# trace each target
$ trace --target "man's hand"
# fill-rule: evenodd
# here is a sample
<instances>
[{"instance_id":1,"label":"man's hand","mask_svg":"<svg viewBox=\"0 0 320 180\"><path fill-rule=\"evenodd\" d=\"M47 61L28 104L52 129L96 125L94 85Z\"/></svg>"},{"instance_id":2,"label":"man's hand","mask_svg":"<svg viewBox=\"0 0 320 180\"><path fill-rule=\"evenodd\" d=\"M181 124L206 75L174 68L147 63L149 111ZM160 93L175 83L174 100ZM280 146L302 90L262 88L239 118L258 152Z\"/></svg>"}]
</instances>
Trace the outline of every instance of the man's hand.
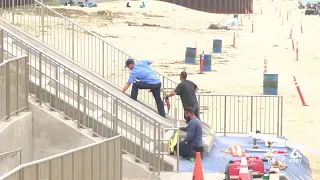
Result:
<instances>
[{"instance_id":1,"label":"man's hand","mask_svg":"<svg viewBox=\"0 0 320 180\"><path fill-rule=\"evenodd\" d=\"M123 93L130 87L131 83L127 82L124 86L121 92Z\"/></svg>"}]
</instances>

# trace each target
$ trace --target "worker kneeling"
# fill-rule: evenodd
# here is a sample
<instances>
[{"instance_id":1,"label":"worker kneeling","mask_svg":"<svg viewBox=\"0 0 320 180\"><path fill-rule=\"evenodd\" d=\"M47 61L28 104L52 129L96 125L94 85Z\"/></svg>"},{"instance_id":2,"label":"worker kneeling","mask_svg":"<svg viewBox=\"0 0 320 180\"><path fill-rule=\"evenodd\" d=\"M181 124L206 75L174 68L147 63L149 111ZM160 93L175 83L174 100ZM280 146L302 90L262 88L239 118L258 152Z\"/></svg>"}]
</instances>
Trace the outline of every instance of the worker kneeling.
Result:
<instances>
[{"instance_id":1,"label":"worker kneeling","mask_svg":"<svg viewBox=\"0 0 320 180\"><path fill-rule=\"evenodd\" d=\"M189 107L185 108L185 114L188 122L186 130L187 132L186 137L184 140L183 137L179 143L179 155L183 157L191 160L195 160L196 152L200 152L202 157L203 150L202 143L202 126L200 120L195 116L193 108ZM174 148L175 152L177 149L177 144Z\"/></svg>"}]
</instances>

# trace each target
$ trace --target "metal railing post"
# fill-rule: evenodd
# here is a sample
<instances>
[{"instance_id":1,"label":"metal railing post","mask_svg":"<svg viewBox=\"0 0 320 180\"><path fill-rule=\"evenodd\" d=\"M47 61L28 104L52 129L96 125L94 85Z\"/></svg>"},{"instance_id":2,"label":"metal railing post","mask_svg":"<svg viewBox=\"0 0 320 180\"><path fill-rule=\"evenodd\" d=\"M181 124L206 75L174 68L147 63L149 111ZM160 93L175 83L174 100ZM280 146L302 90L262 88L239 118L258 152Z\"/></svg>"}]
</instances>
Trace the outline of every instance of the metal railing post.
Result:
<instances>
[{"instance_id":1,"label":"metal railing post","mask_svg":"<svg viewBox=\"0 0 320 180\"><path fill-rule=\"evenodd\" d=\"M15 86L16 90L16 115L20 114L19 113L19 108L20 110L19 105L19 96L20 98L19 91L19 60L17 60L16 63L16 70L15 68L16 72L16 88ZM21 59L23 58L18 58Z\"/></svg>"},{"instance_id":2,"label":"metal railing post","mask_svg":"<svg viewBox=\"0 0 320 180\"><path fill-rule=\"evenodd\" d=\"M200 117L201 111L200 113L201 107L200 109L201 103L201 98L200 97L202 96L198 95L198 110L199 118L201 119L203 118L200 118Z\"/></svg>"},{"instance_id":3,"label":"metal railing post","mask_svg":"<svg viewBox=\"0 0 320 180\"><path fill-rule=\"evenodd\" d=\"M250 122L250 132L253 132L253 97L250 98L251 100L250 99L251 103L250 101L251 106L250 104L251 108Z\"/></svg>"},{"instance_id":4,"label":"metal railing post","mask_svg":"<svg viewBox=\"0 0 320 180\"><path fill-rule=\"evenodd\" d=\"M42 4L41 6L41 34L42 38L41 36L41 41L44 42L44 8ZM43 0L41 0L41 3L43 3Z\"/></svg>"},{"instance_id":5,"label":"metal railing post","mask_svg":"<svg viewBox=\"0 0 320 180\"><path fill-rule=\"evenodd\" d=\"M113 107L113 117L112 115L113 121L113 126L112 135L114 136L118 134L118 127L117 129L118 125L118 101L117 97L114 101L113 99L113 104L114 102L112 109ZM140 141L142 141L141 139ZM141 122L141 119L140 120Z\"/></svg>"},{"instance_id":6,"label":"metal railing post","mask_svg":"<svg viewBox=\"0 0 320 180\"><path fill-rule=\"evenodd\" d=\"M154 144L153 151L153 171L155 174L156 170L156 149L158 145L157 145L156 136L157 124L155 120L153 123L153 128L154 126L153 130L154 132L153 136L154 137L153 139L154 141L153 146Z\"/></svg>"},{"instance_id":7,"label":"metal railing post","mask_svg":"<svg viewBox=\"0 0 320 180\"><path fill-rule=\"evenodd\" d=\"M162 124L158 123L157 131L158 133L158 137L157 142L159 148L160 146L161 141L160 143L161 140L161 132L160 134L161 130L161 125ZM161 157L160 159L161 155L160 157L161 152L160 154L160 147L158 151L157 150L158 156L157 165L158 163L157 167L158 165L158 176L160 176L160 163Z\"/></svg>"},{"instance_id":8,"label":"metal railing post","mask_svg":"<svg viewBox=\"0 0 320 180\"><path fill-rule=\"evenodd\" d=\"M180 172L179 167L180 164L179 159L179 155L180 157L179 152L179 147L180 137L180 133L178 134L177 147L177 152L176 150L177 156L177 172ZM177 108L174 108L174 124L175 122L174 126L175 128L179 128L177 125L178 120L177 117ZM175 130L174 133L175 135L176 131L180 131L179 130Z\"/></svg>"},{"instance_id":9,"label":"metal railing post","mask_svg":"<svg viewBox=\"0 0 320 180\"><path fill-rule=\"evenodd\" d=\"M80 128L81 113L80 108L80 77L78 74L77 79L77 94L78 92L77 101L77 106L78 114L77 127Z\"/></svg>"},{"instance_id":10,"label":"metal railing post","mask_svg":"<svg viewBox=\"0 0 320 180\"><path fill-rule=\"evenodd\" d=\"M58 109L60 112L59 107L59 100L60 102L59 97L59 93L58 89L60 89L60 86L59 81L60 83L59 76L59 65L57 64L56 63L55 72L56 70L55 75L55 81L56 79L55 87L55 91L56 99L55 97L56 103L56 108L54 109Z\"/></svg>"},{"instance_id":11,"label":"metal railing post","mask_svg":"<svg viewBox=\"0 0 320 180\"><path fill-rule=\"evenodd\" d=\"M104 43L102 40L102 76L104 79L105 75L105 63L104 65L105 58L104 47Z\"/></svg>"},{"instance_id":12,"label":"metal railing post","mask_svg":"<svg viewBox=\"0 0 320 180\"><path fill-rule=\"evenodd\" d=\"M43 57L41 51L39 54L39 99L38 97L39 101L39 106L43 105L42 104L42 59Z\"/></svg>"},{"instance_id":13,"label":"metal railing post","mask_svg":"<svg viewBox=\"0 0 320 180\"><path fill-rule=\"evenodd\" d=\"M3 35L3 31L4 30L0 29L0 63L4 62L3 61L3 57L4 49L3 44L4 46L3 40L4 36Z\"/></svg>"},{"instance_id":14,"label":"metal railing post","mask_svg":"<svg viewBox=\"0 0 320 180\"><path fill-rule=\"evenodd\" d=\"M226 131L227 125L227 96L223 96L225 97L224 100L224 136L226 136L226 133L227 129Z\"/></svg>"},{"instance_id":15,"label":"metal railing post","mask_svg":"<svg viewBox=\"0 0 320 180\"><path fill-rule=\"evenodd\" d=\"M144 148L144 130L143 123L144 125L143 120L143 118L140 113L140 159L143 160L144 160L143 154ZM117 123L117 120L116 121Z\"/></svg>"},{"instance_id":16,"label":"metal railing post","mask_svg":"<svg viewBox=\"0 0 320 180\"><path fill-rule=\"evenodd\" d=\"M281 98L281 124L280 133L280 137L284 136L283 135L283 95Z\"/></svg>"},{"instance_id":17,"label":"metal railing post","mask_svg":"<svg viewBox=\"0 0 320 180\"><path fill-rule=\"evenodd\" d=\"M74 60L75 56L74 57L75 51L75 36L74 38L75 34L74 25L72 22L72 60Z\"/></svg>"},{"instance_id":18,"label":"metal railing post","mask_svg":"<svg viewBox=\"0 0 320 180\"><path fill-rule=\"evenodd\" d=\"M15 23L15 0L12 0L11 4L12 2L11 6L12 4L12 22L13 26Z\"/></svg>"},{"instance_id":19,"label":"metal railing post","mask_svg":"<svg viewBox=\"0 0 320 180\"><path fill-rule=\"evenodd\" d=\"M120 180L122 180L123 179L122 174L122 165L123 167L122 162L122 157L123 153L122 148L123 144L122 146L122 136L121 136L118 138L117 139L120 143L119 142L120 146L119 144L120 148L119 146L120 152L119 151L120 155L120 158L119 156L120 162L119 160L120 166L119 164L120 170Z\"/></svg>"},{"instance_id":20,"label":"metal railing post","mask_svg":"<svg viewBox=\"0 0 320 180\"><path fill-rule=\"evenodd\" d=\"M26 102L26 105L27 111L29 106L28 104L29 88L29 56L28 56L26 57L25 58L25 84L26 82L25 86L26 90L25 88L25 92L26 100L25 98Z\"/></svg>"},{"instance_id":21,"label":"metal railing post","mask_svg":"<svg viewBox=\"0 0 320 180\"><path fill-rule=\"evenodd\" d=\"M10 119L10 108L11 110L10 106L11 102L10 104L10 89L11 91L10 82L10 63L6 63L8 64L5 64L6 72L6 121L9 121Z\"/></svg>"}]
</instances>

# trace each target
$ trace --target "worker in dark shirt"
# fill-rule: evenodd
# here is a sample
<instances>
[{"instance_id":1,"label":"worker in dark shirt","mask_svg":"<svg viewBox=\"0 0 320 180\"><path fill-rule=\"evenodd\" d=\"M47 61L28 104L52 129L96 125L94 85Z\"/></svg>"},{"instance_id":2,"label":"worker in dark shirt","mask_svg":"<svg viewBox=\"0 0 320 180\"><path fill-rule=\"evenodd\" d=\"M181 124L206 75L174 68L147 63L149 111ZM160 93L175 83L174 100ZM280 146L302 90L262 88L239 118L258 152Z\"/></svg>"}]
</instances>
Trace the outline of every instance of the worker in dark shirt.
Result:
<instances>
[{"instance_id":1,"label":"worker in dark shirt","mask_svg":"<svg viewBox=\"0 0 320 180\"><path fill-rule=\"evenodd\" d=\"M202 144L202 126L200 120L195 116L193 108L189 107L185 107L185 115L188 121L189 121L187 131L186 137L184 140L183 137L179 143L179 153L182 157L190 159L195 158L196 152L200 152L202 156L203 149ZM175 146L175 150L176 152L177 146Z\"/></svg>"},{"instance_id":2,"label":"worker in dark shirt","mask_svg":"<svg viewBox=\"0 0 320 180\"><path fill-rule=\"evenodd\" d=\"M198 87L196 84L189 80L187 80L187 72L184 71L180 73L180 78L181 82L179 83L174 91L170 92L170 94L166 95L166 99L175 95L180 95L180 96L184 110L187 107L191 107L194 109L194 113L197 118L199 118L199 107L197 99L195 93L197 92L198 88ZM187 121L186 117L185 118Z\"/></svg>"}]
</instances>

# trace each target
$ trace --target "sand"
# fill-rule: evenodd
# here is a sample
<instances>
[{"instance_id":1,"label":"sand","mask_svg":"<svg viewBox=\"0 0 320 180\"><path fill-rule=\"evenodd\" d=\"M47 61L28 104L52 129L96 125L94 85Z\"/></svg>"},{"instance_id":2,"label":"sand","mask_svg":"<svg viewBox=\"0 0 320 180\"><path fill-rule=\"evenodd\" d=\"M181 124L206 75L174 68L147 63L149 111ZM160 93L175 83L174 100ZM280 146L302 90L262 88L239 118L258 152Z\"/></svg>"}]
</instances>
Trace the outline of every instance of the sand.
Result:
<instances>
[{"instance_id":1,"label":"sand","mask_svg":"<svg viewBox=\"0 0 320 180\"><path fill-rule=\"evenodd\" d=\"M262 94L263 73L264 59L268 62L268 73L279 73L279 94L284 97L284 130L283 134L291 141L304 145L320 149L320 141L316 139L320 134L320 116L318 112L320 108L320 98L317 94L320 90L320 84L318 80L320 76L320 51L317 51L320 28L320 17L312 15L305 16L304 11L297 8L297 1L268 1L264 2L254 1L254 12L249 18L242 15L240 17L243 23L239 30L209 30L208 25L220 22L223 26L233 15L220 15L201 12L159 1L147 1L145 10L139 8L140 1L131 1L132 8L125 8L125 1L116 2L100 3L97 8L64 7L69 9L80 10L93 14L102 10L107 10L113 14L95 18L78 18L74 16L70 18L100 35L108 42L137 59L150 59L154 61L153 67L158 71L168 75L173 80L177 82L179 72L186 69L189 74L189 79L197 83L203 91L219 94ZM199 65L184 65L185 47L197 47L199 52L211 53L212 49L212 39L223 39L223 54L213 54L212 71L204 74L197 74L199 70ZM320 156L304 152L309 158L315 180L320 178ZM296 62L296 55L292 48L291 40L287 38L293 25L293 40L299 42L299 60ZM305 99L308 106L302 106L292 76L296 76ZM139 25L144 23L155 25L155 27L139 26L128 26L129 23ZM231 47L234 31L237 36L235 49ZM251 32L252 20L254 24L254 33ZM303 33L300 32L300 21L303 26ZM287 11L289 13L287 21Z\"/></svg>"}]
</instances>

